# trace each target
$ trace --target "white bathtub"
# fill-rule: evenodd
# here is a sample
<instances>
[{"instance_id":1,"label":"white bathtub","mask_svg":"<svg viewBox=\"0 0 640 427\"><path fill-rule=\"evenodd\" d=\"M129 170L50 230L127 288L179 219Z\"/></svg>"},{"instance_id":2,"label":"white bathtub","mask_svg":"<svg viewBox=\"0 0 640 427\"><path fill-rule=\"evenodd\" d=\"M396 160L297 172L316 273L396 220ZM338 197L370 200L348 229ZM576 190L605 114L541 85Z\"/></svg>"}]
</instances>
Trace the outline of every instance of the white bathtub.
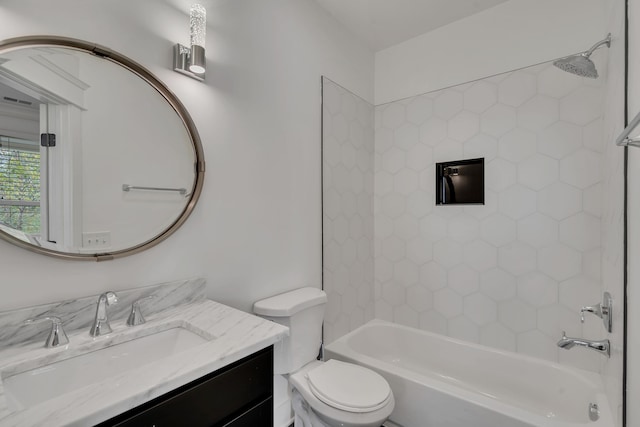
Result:
<instances>
[{"instance_id":1,"label":"white bathtub","mask_svg":"<svg viewBox=\"0 0 640 427\"><path fill-rule=\"evenodd\" d=\"M369 367L384 376L390 384L396 399L396 407L389 420L404 427L567 427L574 426L613 427L612 415L598 375L510 352L498 350L379 320L373 320L327 346L324 357L348 361ZM589 413L590 402L599 406L599 420L590 422ZM587 351L580 348L571 351Z\"/></svg>"}]
</instances>

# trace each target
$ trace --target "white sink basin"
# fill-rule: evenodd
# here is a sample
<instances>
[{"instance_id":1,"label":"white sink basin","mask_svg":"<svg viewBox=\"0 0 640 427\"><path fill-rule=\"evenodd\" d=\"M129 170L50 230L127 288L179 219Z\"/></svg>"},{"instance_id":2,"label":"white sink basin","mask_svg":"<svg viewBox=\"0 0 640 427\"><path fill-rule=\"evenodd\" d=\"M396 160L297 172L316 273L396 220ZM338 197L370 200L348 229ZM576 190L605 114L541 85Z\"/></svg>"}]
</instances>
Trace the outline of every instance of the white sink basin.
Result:
<instances>
[{"instance_id":1,"label":"white sink basin","mask_svg":"<svg viewBox=\"0 0 640 427\"><path fill-rule=\"evenodd\" d=\"M99 382L122 372L133 369L175 354L209 341L194 333L178 327L135 339L41 367L8 377L2 380L7 401L12 410L17 410L32 406L91 384Z\"/></svg>"}]
</instances>

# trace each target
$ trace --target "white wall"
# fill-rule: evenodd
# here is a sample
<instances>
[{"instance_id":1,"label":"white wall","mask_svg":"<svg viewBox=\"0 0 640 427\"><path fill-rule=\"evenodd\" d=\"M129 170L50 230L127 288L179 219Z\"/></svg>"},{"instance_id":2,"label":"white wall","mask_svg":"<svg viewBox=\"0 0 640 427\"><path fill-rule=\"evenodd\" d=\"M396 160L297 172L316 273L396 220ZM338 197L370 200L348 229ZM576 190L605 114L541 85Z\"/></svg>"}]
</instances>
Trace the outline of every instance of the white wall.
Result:
<instances>
[{"instance_id":1,"label":"white wall","mask_svg":"<svg viewBox=\"0 0 640 427\"><path fill-rule=\"evenodd\" d=\"M540 63L585 50L604 37L606 15L603 0L512 0L376 53L375 101L377 105L443 88Z\"/></svg>"},{"instance_id":2,"label":"white wall","mask_svg":"<svg viewBox=\"0 0 640 427\"><path fill-rule=\"evenodd\" d=\"M204 145L207 169L203 195L193 214L181 229L162 244L139 255L104 263L67 262L34 254L0 241L3 298L0 304L1 310L58 300L193 276L207 277L210 297L248 311L254 300L302 285L320 286L321 269L320 148L320 75L325 75L344 84L370 102L373 98L373 54L344 30L311 0L251 0L216 2L210 8L207 46L208 66L207 81L203 84L170 70L173 43L188 43L188 3L179 9L166 1L155 0L90 2L79 0L44 2L38 0L3 0L0 4L0 39L31 34L51 34L75 37L99 43L135 59L156 74L182 100L193 117Z\"/></svg>"}]
</instances>

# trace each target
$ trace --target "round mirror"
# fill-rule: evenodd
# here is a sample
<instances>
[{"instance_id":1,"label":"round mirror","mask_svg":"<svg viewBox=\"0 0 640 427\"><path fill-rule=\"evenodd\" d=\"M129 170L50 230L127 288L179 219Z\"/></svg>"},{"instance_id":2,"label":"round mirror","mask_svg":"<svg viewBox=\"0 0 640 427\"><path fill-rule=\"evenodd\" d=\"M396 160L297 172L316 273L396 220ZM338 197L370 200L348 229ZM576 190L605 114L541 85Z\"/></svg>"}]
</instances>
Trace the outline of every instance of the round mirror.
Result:
<instances>
[{"instance_id":1,"label":"round mirror","mask_svg":"<svg viewBox=\"0 0 640 427\"><path fill-rule=\"evenodd\" d=\"M24 248L44 254L67 259L106 260L133 254L155 245L173 233L189 216L201 192L204 176L203 151L197 131L185 108L166 86L144 68L126 57L103 47L78 40L60 37L35 36L10 39L0 42L0 237Z\"/></svg>"}]
</instances>

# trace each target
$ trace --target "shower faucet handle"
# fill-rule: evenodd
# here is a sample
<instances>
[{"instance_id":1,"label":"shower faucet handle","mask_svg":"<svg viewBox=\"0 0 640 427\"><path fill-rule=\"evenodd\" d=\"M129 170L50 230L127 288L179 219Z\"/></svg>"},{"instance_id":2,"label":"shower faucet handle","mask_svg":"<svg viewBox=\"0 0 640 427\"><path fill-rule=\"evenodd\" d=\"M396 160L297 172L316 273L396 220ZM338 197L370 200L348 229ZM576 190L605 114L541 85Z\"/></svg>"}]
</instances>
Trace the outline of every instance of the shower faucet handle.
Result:
<instances>
[{"instance_id":1,"label":"shower faucet handle","mask_svg":"<svg viewBox=\"0 0 640 427\"><path fill-rule=\"evenodd\" d=\"M593 306L584 306L580 309L581 319L581 323L585 323L585 317L584 313L587 312L591 313L598 317L602 318L603 314L602 305L599 303Z\"/></svg>"},{"instance_id":2,"label":"shower faucet handle","mask_svg":"<svg viewBox=\"0 0 640 427\"><path fill-rule=\"evenodd\" d=\"M603 321L604 326L607 332L612 332L612 321L613 313L612 302L612 298L609 292L605 292L603 296L603 302L597 304L593 306L585 306L580 309L581 319L581 323L584 323L585 319L584 313L587 312L591 313L598 317L600 317Z\"/></svg>"}]
</instances>

